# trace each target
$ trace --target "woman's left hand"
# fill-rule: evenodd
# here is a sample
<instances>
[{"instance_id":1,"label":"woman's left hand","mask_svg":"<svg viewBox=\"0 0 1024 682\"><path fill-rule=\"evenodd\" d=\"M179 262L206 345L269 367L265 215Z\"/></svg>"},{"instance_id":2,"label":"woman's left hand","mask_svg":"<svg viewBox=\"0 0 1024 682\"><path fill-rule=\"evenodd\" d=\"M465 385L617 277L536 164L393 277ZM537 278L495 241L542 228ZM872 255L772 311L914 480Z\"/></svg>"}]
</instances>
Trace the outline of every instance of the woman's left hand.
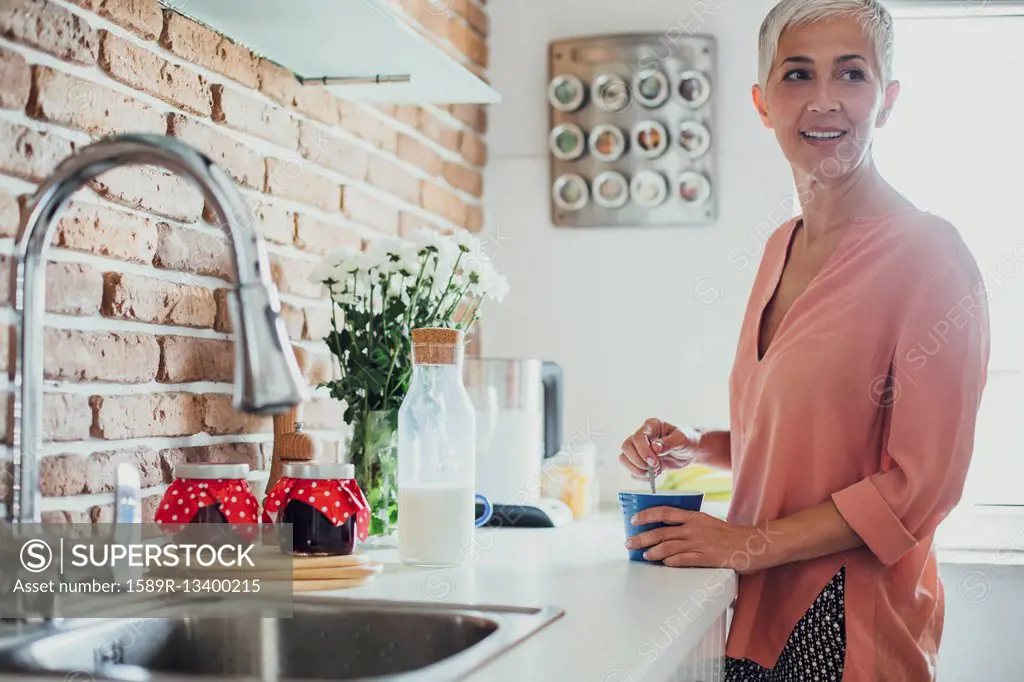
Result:
<instances>
[{"instance_id":1,"label":"woman's left hand","mask_svg":"<svg viewBox=\"0 0 1024 682\"><path fill-rule=\"evenodd\" d=\"M732 524L701 512L688 511L666 506L659 506L640 511L630 521L636 526L659 522L671 525L640 533L628 540L626 546L630 549L650 548L643 554L646 559L654 561L660 560L668 567L697 567L730 568L742 574L756 572L772 565L768 558L772 534L769 530Z\"/></svg>"}]
</instances>

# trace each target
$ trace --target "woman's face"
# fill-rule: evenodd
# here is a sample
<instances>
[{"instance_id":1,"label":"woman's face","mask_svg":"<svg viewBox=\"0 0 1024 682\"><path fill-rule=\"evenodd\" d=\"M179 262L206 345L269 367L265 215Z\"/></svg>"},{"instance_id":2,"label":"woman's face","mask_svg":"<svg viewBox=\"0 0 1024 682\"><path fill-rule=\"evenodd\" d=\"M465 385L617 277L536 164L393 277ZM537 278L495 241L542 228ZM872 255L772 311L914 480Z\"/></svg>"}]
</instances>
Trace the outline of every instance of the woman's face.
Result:
<instances>
[{"instance_id":1,"label":"woman's face","mask_svg":"<svg viewBox=\"0 0 1024 682\"><path fill-rule=\"evenodd\" d=\"M836 20L787 29L781 37L779 48L768 78L765 93L758 84L754 86L754 102L766 127L774 129L782 150L792 166L803 174L813 174L824 181L845 175L860 165L868 156L875 129L884 125L899 93L898 81L885 88L879 62L872 43L855 20Z\"/></svg>"}]
</instances>

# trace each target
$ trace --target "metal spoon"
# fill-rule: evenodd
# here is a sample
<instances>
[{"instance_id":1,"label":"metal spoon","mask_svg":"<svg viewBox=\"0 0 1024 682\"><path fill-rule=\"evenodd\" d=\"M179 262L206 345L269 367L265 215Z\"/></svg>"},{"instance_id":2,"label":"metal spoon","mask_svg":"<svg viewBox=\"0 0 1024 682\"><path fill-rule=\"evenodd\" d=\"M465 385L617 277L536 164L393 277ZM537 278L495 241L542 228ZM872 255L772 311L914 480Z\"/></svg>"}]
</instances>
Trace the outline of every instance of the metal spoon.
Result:
<instances>
[{"instance_id":1,"label":"metal spoon","mask_svg":"<svg viewBox=\"0 0 1024 682\"><path fill-rule=\"evenodd\" d=\"M650 487L652 494L656 492L656 475L657 467L649 465L647 471L647 477ZM651 444L651 440L649 436L646 436L649 445Z\"/></svg>"}]
</instances>

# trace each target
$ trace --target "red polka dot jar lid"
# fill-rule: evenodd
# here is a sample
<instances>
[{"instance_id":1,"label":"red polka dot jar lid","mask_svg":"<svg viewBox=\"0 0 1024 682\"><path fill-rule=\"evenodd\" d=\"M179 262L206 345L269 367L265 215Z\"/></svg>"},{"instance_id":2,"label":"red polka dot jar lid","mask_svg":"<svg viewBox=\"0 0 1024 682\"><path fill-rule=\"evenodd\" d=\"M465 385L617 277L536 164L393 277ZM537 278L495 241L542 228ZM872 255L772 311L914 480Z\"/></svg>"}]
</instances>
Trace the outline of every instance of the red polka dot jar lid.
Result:
<instances>
[{"instance_id":1,"label":"red polka dot jar lid","mask_svg":"<svg viewBox=\"0 0 1024 682\"><path fill-rule=\"evenodd\" d=\"M155 516L156 523L178 528L193 521L198 516L209 523L212 515L200 512L207 510L219 510L217 518L241 531L244 536L251 537L258 535L259 505L247 482L249 467L244 464L178 464L174 470L175 481L171 483L161 500Z\"/></svg>"},{"instance_id":2,"label":"red polka dot jar lid","mask_svg":"<svg viewBox=\"0 0 1024 682\"><path fill-rule=\"evenodd\" d=\"M354 519L358 538L362 541L366 539L369 527L369 505L354 478L354 466L350 464L295 462L283 464L281 477L264 501L264 520L269 521L284 509L290 501L303 502L324 515L336 528Z\"/></svg>"}]
</instances>

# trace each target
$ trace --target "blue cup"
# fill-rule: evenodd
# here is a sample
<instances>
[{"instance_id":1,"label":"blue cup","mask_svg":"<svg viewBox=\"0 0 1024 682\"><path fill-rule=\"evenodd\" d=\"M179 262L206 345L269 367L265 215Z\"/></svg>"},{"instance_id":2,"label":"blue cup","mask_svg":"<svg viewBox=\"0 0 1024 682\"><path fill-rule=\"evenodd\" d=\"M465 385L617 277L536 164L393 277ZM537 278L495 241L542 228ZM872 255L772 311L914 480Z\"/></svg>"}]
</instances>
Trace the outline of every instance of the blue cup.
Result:
<instances>
[{"instance_id":1,"label":"blue cup","mask_svg":"<svg viewBox=\"0 0 1024 682\"><path fill-rule=\"evenodd\" d=\"M631 538L639 533L674 524L667 524L659 522L635 526L630 521L631 517L638 512L652 507L667 506L692 511L700 511L704 495L702 492L689 492L671 491L658 493L642 492L619 492L618 496L625 527L625 534L627 538ZM649 561L643 558L643 554L649 547L628 550L629 560L647 563L661 564L661 561Z\"/></svg>"},{"instance_id":2,"label":"blue cup","mask_svg":"<svg viewBox=\"0 0 1024 682\"><path fill-rule=\"evenodd\" d=\"M493 512L493 508L491 502L484 496L480 494L475 494L475 502L483 505L484 508L481 516L475 519L474 524L477 528L481 527L491 519Z\"/></svg>"}]
</instances>

